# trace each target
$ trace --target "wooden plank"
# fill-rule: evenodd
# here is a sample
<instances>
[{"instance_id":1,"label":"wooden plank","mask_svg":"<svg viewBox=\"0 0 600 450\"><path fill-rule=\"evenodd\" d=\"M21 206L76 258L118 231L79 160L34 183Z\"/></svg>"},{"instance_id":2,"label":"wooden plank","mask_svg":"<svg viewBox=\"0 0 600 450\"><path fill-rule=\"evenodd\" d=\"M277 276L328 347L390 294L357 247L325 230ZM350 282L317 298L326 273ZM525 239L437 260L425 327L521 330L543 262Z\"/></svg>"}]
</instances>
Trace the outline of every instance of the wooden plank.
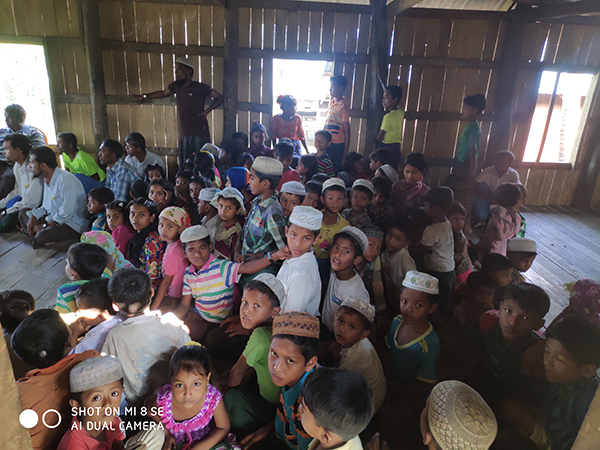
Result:
<instances>
[{"instance_id":1,"label":"wooden plank","mask_svg":"<svg viewBox=\"0 0 600 450\"><path fill-rule=\"evenodd\" d=\"M213 45L216 47L220 47L224 46L225 26L225 12L224 8L218 7L213 7Z\"/></svg>"},{"instance_id":2,"label":"wooden plank","mask_svg":"<svg viewBox=\"0 0 600 450\"><path fill-rule=\"evenodd\" d=\"M342 13L336 13L335 16L334 39L334 52L338 52L341 53L345 52L346 46L346 40L348 27L349 15Z\"/></svg>"},{"instance_id":3,"label":"wooden plank","mask_svg":"<svg viewBox=\"0 0 600 450\"><path fill-rule=\"evenodd\" d=\"M249 77L251 68L250 65L250 60L245 58L239 58L238 79L238 101L243 102L250 101L250 86L249 88L250 81Z\"/></svg>"},{"instance_id":4,"label":"wooden plank","mask_svg":"<svg viewBox=\"0 0 600 450\"><path fill-rule=\"evenodd\" d=\"M286 38L286 27L287 11L278 9L276 11L276 19L275 42L275 50L285 50L286 48L285 44Z\"/></svg>"},{"instance_id":5,"label":"wooden plank","mask_svg":"<svg viewBox=\"0 0 600 450\"><path fill-rule=\"evenodd\" d=\"M368 27L365 32L365 30L360 28L360 17L357 15L349 15L348 20L347 32L346 39L346 48L345 52L351 54L358 53L358 47L360 44L363 53L367 53L369 38ZM357 29L360 34L360 39L358 39L357 34Z\"/></svg>"},{"instance_id":6,"label":"wooden plank","mask_svg":"<svg viewBox=\"0 0 600 450\"><path fill-rule=\"evenodd\" d=\"M335 19L335 14L331 13L324 13L323 16L322 42L321 47L321 52L333 52L333 42Z\"/></svg>"},{"instance_id":7,"label":"wooden plank","mask_svg":"<svg viewBox=\"0 0 600 450\"><path fill-rule=\"evenodd\" d=\"M580 174L580 170L573 170L567 177L562 191L559 200L558 205L564 206L565 205L567 206L571 204L577 183Z\"/></svg>"},{"instance_id":8,"label":"wooden plank","mask_svg":"<svg viewBox=\"0 0 600 450\"><path fill-rule=\"evenodd\" d=\"M264 30L263 49L274 49L275 25L275 9L264 9Z\"/></svg>"},{"instance_id":9,"label":"wooden plank","mask_svg":"<svg viewBox=\"0 0 600 450\"><path fill-rule=\"evenodd\" d=\"M298 11L298 22L299 26L298 37L298 52L308 52L308 41L310 18L310 11Z\"/></svg>"},{"instance_id":10,"label":"wooden plank","mask_svg":"<svg viewBox=\"0 0 600 450\"><path fill-rule=\"evenodd\" d=\"M527 205L538 206L540 203L540 194L541 190L547 170L539 169L537 170L532 170L529 175L527 182L526 187L528 191L527 198Z\"/></svg>"},{"instance_id":11,"label":"wooden plank","mask_svg":"<svg viewBox=\"0 0 600 450\"><path fill-rule=\"evenodd\" d=\"M263 26L263 10L259 8L252 8L251 13L251 28L250 47L255 48L262 49L263 47L262 24Z\"/></svg>"},{"instance_id":12,"label":"wooden plank","mask_svg":"<svg viewBox=\"0 0 600 450\"><path fill-rule=\"evenodd\" d=\"M562 33L563 25L561 24L551 24L550 30L546 44L546 51L544 55L543 60L545 62L555 63L556 56L558 49L558 44Z\"/></svg>"},{"instance_id":13,"label":"wooden plank","mask_svg":"<svg viewBox=\"0 0 600 450\"><path fill-rule=\"evenodd\" d=\"M3 1L5 2L0 2L0 34L2 35L13 36L17 35L17 31L15 22L13 16L12 6L11 2Z\"/></svg>"},{"instance_id":14,"label":"wooden plank","mask_svg":"<svg viewBox=\"0 0 600 450\"><path fill-rule=\"evenodd\" d=\"M310 12L310 32L308 52L321 52L321 37L323 16L323 12Z\"/></svg>"},{"instance_id":15,"label":"wooden plank","mask_svg":"<svg viewBox=\"0 0 600 450\"><path fill-rule=\"evenodd\" d=\"M575 26L573 25L563 25L562 33L559 41L555 60L554 62L559 64L567 62L569 57L570 42L574 32Z\"/></svg>"},{"instance_id":16,"label":"wooden plank","mask_svg":"<svg viewBox=\"0 0 600 450\"><path fill-rule=\"evenodd\" d=\"M298 51L298 12L293 11L287 13L286 21L287 23L287 29L286 50Z\"/></svg>"},{"instance_id":17,"label":"wooden plank","mask_svg":"<svg viewBox=\"0 0 600 450\"><path fill-rule=\"evenodd\" d=\"M371 20L370 16L366 15L361 15L359 22L359 35L357 48L356 53L361 54L367 53L369 47L371 34Z\"/></svg>"},{"instance_id":18,"label":"wooden plank","mask_svg":"<svg viewBox=\"0 0 600 450\"><path fill-rule=\"evenodd\" d=\"M261 102L261 80L262 82L261 60L257 58L250 59L251 68L250 79L250 102Z\"/></svg>"},{"instance_id":19,"label":"wooden plank","mask_svg":"<svg viewBox=\"0 0 600 450\"><path fill-rule=\"evenodd\" d=\"M186 41L186 10L184 5L172 5L173 29L173 43L177 45L185 45Z\"/></svg>"},{"instance_id":20,"label":"wooden plank","mask_svg":"<svg viewBox=\"0 0 600 450\"><path fill-rule=\"evenodd\" d=\"M575 61L576 64L585 65L587 61L592 45L596 29L593 27L583 27L583 35L581 41L581 45L579 49L577 57Z\"/></svg>"},{"instance_id":21,"label":"wooden plank","mask_svg":"<svg viewBox=\"0 0 600 450\"><path fill-rule=\"evenodd\" d=\"M55 11L57 17L62 18L57 23L58 36L65 37L74 37L71 31L69 20L63 20L69 17L69 13L67 5L67 0L53 0L54 7ZM105 8L109 9L120 6L117 4L112 5Z\"/></svg>"},{"instance_id":22,"label":"wooden plank","mask_svg":"<svg viewBox=\"0 0 600 450\"><path fill-rule=\"evenodd\" d=\"M162 43L173 44L173 19L171 5L166 4L162 4L160 8L161 13L161 25L160 29L161 33Z\"/></svg>"},{"instance_id":23,"label":"wooden plank","mask_svg":"<svg viewBox=\"0 0 600 450\"><path fill-rule=\"evenodd\" d=\"M44 36L49 37L53 37L58 36L58 30L56 16L53 2L41 0L38 0L38 6L40 13L42 17L44 28ZM0 10L0 16L2 13Z\"/></svg>"},{"instance_id":24,"label":"wooden plank","mask_svg":"<svg viewBox=\"0 0 600 450\"><path fill-rule=\"evenodd\" d=\"M71 37L81 37L82 35L80 24L80 21L82 17L82 13L80 9L80 1L68 1L68 16L70 20Z\"/></svg>"}]
</instances>

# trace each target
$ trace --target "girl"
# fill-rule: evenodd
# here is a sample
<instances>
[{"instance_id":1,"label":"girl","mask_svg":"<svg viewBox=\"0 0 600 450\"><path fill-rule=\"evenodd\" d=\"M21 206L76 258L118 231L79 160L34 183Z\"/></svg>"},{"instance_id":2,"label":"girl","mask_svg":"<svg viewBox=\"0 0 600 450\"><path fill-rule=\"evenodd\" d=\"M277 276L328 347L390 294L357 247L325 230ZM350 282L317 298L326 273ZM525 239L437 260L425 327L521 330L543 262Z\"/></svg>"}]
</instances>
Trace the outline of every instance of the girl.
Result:
<instances>
[{"instance_id":1,"label":"girl","mask_svg":"<svg viewBox=\"0 0 600 450\"><path fill-rule=\"evenodd\" d=\"M266 147L265 143L269 138L266 132L265 126L254 121L251 131L251 136L252 146L248 152L255 158L258 156L265 156L273 158L275 157L274 153L272 148Z\"/></svg>"},{"instance_id":2,"label":"girl","mask_svg":"<svg viewBox=\"0 0 600 450\"><path fill-rule=\"evenodd\" d=\"M200 151L195 158L195 162L194 175L201 175L209 179L214 187L218 189L221 187L220 181L215 175L214 167L215 161L214 156L210 152L206 151Z\"/></svg>"},{"instance_id":3,"label":"girl","mask_svg":"<svg viewBox=\"0 0 600 450\"><path fill-rule=\"evenodd\" d=\"M123 254L116 246L110 233L103 231L88 231L90 232L85 232L81 235L80 242L94 244L100 246L106 251L110 258L113 257L115 261L115 266L114 264L115 271L125 267L129 268L134 266L130 262L126 260Z\"/></svg>"},{"instance_id":4,"label":"girl","mask_svg":"<svg viewBox=\"0 0 600 450\"><path fill-rule=\"evenodd\" d=\"M144 402L151 418L164 426L165 440L163 448L170 449L175 446L184 450L200 448L206 449L217 448L221 450L239 449L234 435L229 434L230 422L221 394L210 382L209 357L206 348L192 341L173 353L170 364L170 383L159 388L155 395ZM154 416L152 412L159 413Z\"/></svg>"},{"instance_id":5,"label":"girl","mask_svg":"<svg viewBox=\"0 0 600 450\"><path fill-rule=\"evenodd\" d=\"M235 261L236 254L241 254L241 237L243 230L243 218L240 225L240 219L244 217L246 212L243 195L236 189L232 187L228 187L218 192L216 199L212 203L217 208L219 216L221 220L216 233L213 253L217 259L222 259L231 261Z\"/></svg>"},{"instance_id":6,"label":"girl","mask_svg":"<svg viewBox=\"0 0 600 450\"><path fill-rule=\"evenodd\" d=\"M105 209L107 204L114 201L114 195L112 191L105 187L98 187L90 190L87 195L88 198L87 209L94 220L91 229L94 231L106 231L108 228L106 222Z\"/></svg>"},{"instance_id":7,"label":"girl","mask_svg":"<svg viewBox=\"0 0 600 450\"><path fill-rule=\"evenodd\" d=\"M362 173L363 156L355 152L350 152L344 157L344 162L342 166L342 171L336 176L343 180L347 188L351 188L352 185L357 178L368 178Z\"/></svg>"},{"instance_id":8,"label":"girl","mask_svg":"<svg viewBox=\"0 0 600 450\"><path fill-rule=\"evenodd\" d=\"M300 143L304 148L307 154L308 152L305 135L302 124L302 120L300 116L296 114L296 100L290 95L282 95L277 98L277 102L280 106L282 113L278 115L273 116L270 123L272 143L274 147L278 139L288 138L293 142L294 148L294 159L297 160L301 157Z\"/></svg>"},{"instance_id":9,"label":"girl","mask_svg":"<svg viewBox=\"0 0 600 450\"><path fill-rule=\"evenodd\" d=\"M455 271L457 282L457 288L460 283L466 282L469 275L472 271L472 263L468 252L467 239L462 230L463 230L466 216L466 211L463 205L459 202L453 202L449 210L447 211L446 216L452 227L454 246Z\"/></svg>"},{"instance_id":10,"label":"girl","mask_svg":"<svg viewBox=\"0 0 600 450\"><path fill-rule=\"evenodd\" d=\"M157 211L159 214L165 207L173 205L174 197L174 189L171 183L166 180L162 179L154 179L150 184L148 189L148 193L147 198L156 205Z\"/></svg>"},{"instance_id":11,"label":"girl","mask_svg":"<svg viewBox=\"0 0 600 450\"><path fill-rule=\"evenodd\" d=\"M184 252L179 238L184 229L191 225L189 216L185 210L177 207L167 207L160 213L159 218L158 232L162 240L166 243L166 247L162 261L162 281L154 299L151 309L156 311L165 297L166 296L175 299L181 298L183 285L183 279L187 263L187 259Z\"/></svg>"},{"instance_id":12,"label":"girl","mask_svg":"<svg viewBox=\"0 0 600 450\"><path fill-rule=\"evenodd\" d=\"M254 157L249 153L243 153L237 157L237 167L243 167L250 171L254 161Z\"/></svg>"},{"instance_id":13,"label":"girl","mask_svg":"<svg viewBox=\"0 0 600 450\"><path fill-rule=\"evenodd\" d=\"M393 184L391 197L394 203L394 208L397 213L404 215L408 214L408 210L412 208L418 208L423 206L423 199L425 195L429 191L429 187L423 183L423 178L429 168L424 154L412 152L406 157L403 168L405 180L398 180Z\"/></svg>"},{"instance_id":14,"label":"girl","mask_svg":"<svg viewBox=\"0 0 600 450\"><path fill-rule=\"evenodd\" d=\"M153 165L149 165L145 168L144 173L144 180L146 184L150 184L154 179L166 179L166 175L164 169L160 165L157 164Z\"/></svg>"},{"instance_id":15,"label":"girl","mask_svg":"<svg viewBox=\"0 0 600 450\"><path fill-rule=\"evenodd\" d=\"M106 210L107 226L111 233L116 246L121 253L126 256L127 254L127 247L131 239L135 233L127 219L129 215L126 202L120 201L114 201L106 205Z\"/></svg>"},{"instance_id":16,"label":"girl","mask_svg":"<svg viewBox=\"0 0 600 450\"><path fill-rule=\"evenodd\" d=\"M374 191L372 201L366 210L372 223L377 227L383 229L387 228L394 215L392 206L389 201L391 193L392 185L390 181L385 177L373 177L372 182Z\"/></svg>"},{"instance_id":17,"label":"girl","mask_svg":"<svg viewBox=\"0 0 600 450\"><path fill-rule=\"evenodd\" d=\"M250 175L250 171L243 167L235 167L226 171L227 181L226 187L232 187L236 189L241 192L244 197L245 208L248 212L254 197L248 190L248 186Z\"/></svg>"},{"instance_id":18,"label":"girl","mask_svg":"<svg viewBox=\"0 0 600 450\"><path fill-rule=\"evenodd\" d=\"M152 278L154 286L160 284L162 275L161 264L166 245L160 238L157 232L156 218L157 212L155 204L147 199L139 198L129 203L129 219L135 232L127 247L126 257L135 267L143 270Z\"/></svg>"},{"instance_id":19,"label":"girl","mask_svg":"<svg viewBox=\"0 0 600 450\"><path fill-rule=\"evenodd\" d=\"M221 158L218 160L217 165L220 173L223 174L228 170L238 165L237 162L238 157L243 153L247 152L247 149L243 150L234 140L228 140L224 141L220 144L221 152Z\"/></svg>"},{"instance_id":20,"label":"girl","mask_svg":"<svg viewBox=\"0 0 600 450\"><path fill-rule=\"evenodd\" d=\"M300 159L298 163L297 170L301 177L302 184L306 184L307 181L310 181L315 174L318 173L318 163L316 155L303 155Z\"/></svg>"}]
</instances>

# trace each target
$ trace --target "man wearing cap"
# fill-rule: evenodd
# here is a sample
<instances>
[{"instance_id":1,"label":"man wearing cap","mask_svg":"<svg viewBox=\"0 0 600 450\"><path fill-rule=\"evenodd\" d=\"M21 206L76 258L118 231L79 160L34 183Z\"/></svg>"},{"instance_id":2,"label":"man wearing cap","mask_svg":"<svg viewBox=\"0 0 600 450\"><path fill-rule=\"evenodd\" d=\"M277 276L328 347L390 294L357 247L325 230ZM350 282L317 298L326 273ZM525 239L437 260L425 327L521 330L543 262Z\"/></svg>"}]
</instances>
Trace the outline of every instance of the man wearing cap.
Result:
<instances>
[{"instance_id":1,"label":"man wearing cap","mask_svg":"<svg viewBox=\"0 0 600 450\"><path fill-rule=\"evenodd\" d=\"M145 94L133 96L133 102L140 104L146 99L158 99L176 95L178 116L180 132L179 164L180 170L183 170L183 163L192 153L200 151L203 145L210 142L210 132L207 119L208 113L217 108L224 102L224 96L209 85L201 82L193 81L194 66L190 58L180 57L175 60L175 81L170 84L167 89ZM205 102L207 96L215 100L205 110Z\"/></svg>"}]
</instances>

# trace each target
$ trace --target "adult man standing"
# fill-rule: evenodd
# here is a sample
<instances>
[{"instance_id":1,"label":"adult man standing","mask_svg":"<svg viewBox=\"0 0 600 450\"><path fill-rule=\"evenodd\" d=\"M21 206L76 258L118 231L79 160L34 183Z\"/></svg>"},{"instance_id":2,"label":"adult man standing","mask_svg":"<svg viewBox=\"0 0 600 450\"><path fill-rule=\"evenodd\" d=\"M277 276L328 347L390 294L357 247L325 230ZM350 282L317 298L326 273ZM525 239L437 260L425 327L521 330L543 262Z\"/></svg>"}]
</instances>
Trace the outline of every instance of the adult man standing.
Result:
<instances>
[{"instance_id":1,"label":"adult man standing","mask_svg":"<svg viewBox=\"0 0 600 450\"><path fill-rule=\"evenodd\" d=\"M72 174L59 168L56 156L53 150L44 146L31 149L29 168L34 177L41 177L44 182L43 202L41 207L34 209L24 208L19 213L19 221L24 232L33 238L32 244L34 249L40 248L49 243L73 239L79 239L81 233L87 229L88 222L84 217L87 201L83 187L79 180Z\"/></svg>"},{"instance_id":2,"label":"adult man standing","mask_svg":"<svg viewBox=\"0 0 600 450\"><path fill-rule=\"evenodd\" d=\"M167 89L146 94L133 96L133 102L141 104L146 98L155 99L176 95L180 134L179 157L179 168L183 171L183 163L192 153L200 151L203 145L210 142L210 133L207 118L208 113L217 108L224 102L224 96L209 85L201 82L193 81L194 67L190 59L182 56L176 59L175 70L176 80L169 85ZM205 110L205 103L206 97L214 98L213 102Z\"/></svg>"},{"instance_id":3,"label":"adult man standing","mask_svg":"<svg viewBox=\"0 0 600 450\"><path fill-rule=\"evenodd\" d=\"M129 197L129 190L133 182L140 178L134 168L132 167L123 160L123 147L119 142L111 139L105 139L101 145L99 150L98 157L100 163L106 165L107 171L105 186L113 191L115 200L123 201L127 201Z\"/></svg>"},{"instance_id":4,"label":"adult man standing","mask_svg":"<svg viewBox=\"0 0 600 450\"><path fill-rule=\"evenodd\" d=\"M125 162L134 168L140 178L143 178L146 167L150 165L160 165L166 172L166 167L164 158L156 154L146 150L146 141L142 134L135 132L131 132L125 139L125 150L127 154Z\"/></svg>"},{"instance_id":5,"label":"adult man standing","mask_svg":"<svg viewBox=\"0 0 600 450\"><path fill-rule=\"evenodd\" d=\"M74 174L80 180L84 187L86 194L93 188L104 186L104 181L106 177L105 173L98 165L92 156L87 153L80 150L77 145L77 138L73 133L63 132L57 136L57 147L59 151L63 156L64 165L66 170Z\"/></svg>"}]
</instances>

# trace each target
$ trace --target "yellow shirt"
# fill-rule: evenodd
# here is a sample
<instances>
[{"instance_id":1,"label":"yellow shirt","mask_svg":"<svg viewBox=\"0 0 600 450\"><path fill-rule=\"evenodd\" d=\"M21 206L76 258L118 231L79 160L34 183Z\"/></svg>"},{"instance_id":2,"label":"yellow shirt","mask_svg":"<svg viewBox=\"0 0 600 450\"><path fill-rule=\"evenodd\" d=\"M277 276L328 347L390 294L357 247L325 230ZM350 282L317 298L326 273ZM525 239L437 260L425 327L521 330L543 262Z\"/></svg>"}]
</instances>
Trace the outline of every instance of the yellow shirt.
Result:
<instances>
[{"instance_id":1,"label":"yellow shirt","mask_svg":"<svg viewBox=\"0 0 600 450\"><path fill-rule=\"evenodd\" d=\"M317 237L314 246L314 251L316 259L328 259L330 255L330 251L335 234L339 233L344 227L349 225L349 222L338 213L338 219L337 223L330 225L323 224Z\"/></svg>"},{"instance_id":2,"label":"yellow shirt","mask_svg":"<svg viewBox=\"0 0 600 450\"><path fill-rule=\"evenodd\" d=\"M401 143L402 137L404 114L404 110L396 109L398 110L393 110L388 113L383 117L382 122L380 129L386 132L382 141L385 144Z\"/></svg>"}]
</instances>

